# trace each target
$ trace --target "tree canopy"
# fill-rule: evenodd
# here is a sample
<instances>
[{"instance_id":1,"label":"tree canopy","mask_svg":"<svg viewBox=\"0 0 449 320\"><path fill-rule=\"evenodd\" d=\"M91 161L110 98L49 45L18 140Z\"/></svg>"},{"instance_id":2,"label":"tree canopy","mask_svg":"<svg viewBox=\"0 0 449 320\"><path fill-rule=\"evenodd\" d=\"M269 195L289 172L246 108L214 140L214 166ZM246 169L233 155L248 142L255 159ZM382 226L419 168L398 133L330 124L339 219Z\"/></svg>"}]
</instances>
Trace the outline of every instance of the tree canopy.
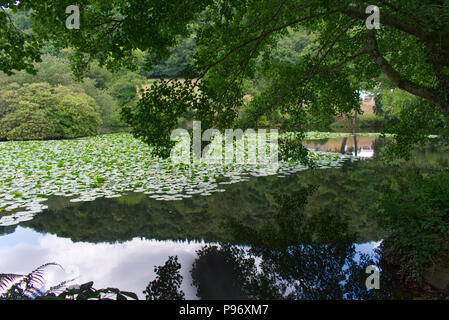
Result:
<instances>
[{"instance_id":1,"label":"tree canopy","mask_svg":"<svg viewBox=\"0 0 449 320\"><path fill-rule=\"evenodd\" d=\"M16 84L12 84L2 91L0 99L0 139L16 140L70 138L82 137L97 134L102 121L95 100L87 95L81 88L61 86L52 87L47 83L34 83L32 84L24 84L21 88Z\"/></svg>"},{"instance_id":2,"label":"tree canopy","mask_svg":"<svg viewBox=\"0 0 449 320\"><path fill-rule=\"evenodd\" d=\"M170 133L176 125L175 121L157 128L157 136L163 139L153 139L155 131L145 128L166 118L180 116L193 108L195 118L204 122L204 127L226 128L235 125L252 126L259 117L275 110L287 113L299 124L308 113L318 117L338 116L359 110L359 90L371 90L380 85L377 80L382 72L393 86L412 95L414 100L405 106L403 121L392 129L404 137L402 143L416 144L423 141L423 136L434 130L437 123L446 126L449 115L449 0L388 0L376 1L380 11L380 29L368 29L365 23L370 14L365 10L373 1L351 0L172 0L123 1L79 0L81 26L79 30L68 30L65 25L67 1L50 2L25 0L14 4L9 1L1 1L0 22L0 70L9 73L22 68L32 72L34 62L39 61L39 48L47 41L58 47L73 47L73 70L81 77L92 60L97 60L111 70L136 67L135 50L146 52L145 63L148 70L168 55L175 46L194 32L197 49L184 74L194 81L162 81L153 85L137 108L124 110L124 117L129 123L146 122L135 125L134 134L159 144L169 141ZM277 63L272 51L291 31L303 30L313 35L314 41L308 45L289 63ZM268 81L261 92L249 102L245 102L244 80L254 76L259 58L265 62L264 72ZM12 10L32 9L33 34L17 31L8 16L8 7ZM245 116L240 113L242 104L248 104Z\"/></svg>"}]
</instances>

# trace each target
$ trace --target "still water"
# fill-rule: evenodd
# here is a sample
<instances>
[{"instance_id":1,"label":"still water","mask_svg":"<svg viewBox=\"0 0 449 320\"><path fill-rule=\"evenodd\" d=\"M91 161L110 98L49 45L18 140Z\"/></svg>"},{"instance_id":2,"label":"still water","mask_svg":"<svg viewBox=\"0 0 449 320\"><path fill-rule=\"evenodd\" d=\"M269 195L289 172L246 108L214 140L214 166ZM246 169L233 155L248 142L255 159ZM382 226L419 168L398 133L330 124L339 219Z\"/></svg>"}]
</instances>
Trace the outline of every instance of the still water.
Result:
<instances>
[{"instance_id":1,"label":"still water","mask_svg":"<svg viewBox=\"0 0 449 320\"><path fill-rule=\"evenodd\" d=\"M169 256L177 256L182 267L180 273L183 278L181 289L187 299L280 298L306 299L379 298L392 298L394 285L387 273L382 273L381 291L366 290L366 266L378 263L375 249L380 245L383 235L372 215L372 201L375 197L376 185L391 173L368 161L349 161L342 168L299 172L286 177L254 177L248 181L222 186L227 191L206 196L199 195L180 201L157 201L142 193L130 193L119 198L106 199L102 198L89 202L74 203L63 197L50 197L47 203L48 209L27 221L14 226L0 227L0 273L26 274L37 267L49 262L55 262L65 268L49 267L46 272L46 289L67 279L75 279L73 284L94 281L94 288L112 287L134 292L144 299L143 290L155 277L154 266L162 266ZM351 154L358 158L373 158L380 141L373 137L364 137L359 140L333 139L305 142L306 146L314 150ZM218 245L230 244L232 249L215 252L204 250L199 256L197 252L207 245ZM251 294L234 284L242 282L249 288L251 283L258 282ZM194 279L191 270L196 263ZM432 151L425 156L434 156ZM226 267L231 262L231 270Z\"/></svg>"}]
</instances>

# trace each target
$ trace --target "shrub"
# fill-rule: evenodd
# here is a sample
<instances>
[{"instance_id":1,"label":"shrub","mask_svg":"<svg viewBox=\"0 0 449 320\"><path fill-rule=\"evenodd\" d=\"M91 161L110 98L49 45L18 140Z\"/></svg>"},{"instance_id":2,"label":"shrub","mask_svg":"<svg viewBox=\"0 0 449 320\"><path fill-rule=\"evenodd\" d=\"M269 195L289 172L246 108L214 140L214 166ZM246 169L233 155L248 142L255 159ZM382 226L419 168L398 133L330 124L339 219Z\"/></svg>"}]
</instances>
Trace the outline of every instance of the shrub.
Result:
<instances>
[{"instance_id":1,"label":"shrub","mask_svg":"<svg viewBox=\"0 0 449 320\"><path fill-rule=\"evenodd\" d=\"M65 51L56 56L45 54L42 57L42 62L36 65L38 71L36 75L32 75L24 71L16 72L14 75L10 76L0 72L0 88L7 88L16 82L18 88L26 84L37 83L47 83L53 86L65 86L81 88L83 92L94 99L96 104L98 105L103 127L107 128L127 126L126 124L120 121L120 107L137 97L136 87L144 83L144 79L136 73L120 71L119 73L114 74L95 64L92 65L82 82L78 82L74 79L70 63L66 56L71 53Z\"/></svg>"},{"instance_id":2,"label":"shrub","mask_svg":"<svg viewBox=\"0 0 449 320\"><path fill-rule=\"evenodd\" d=\"M114 75L113 79L108 83L108 92L118 103L120 107L122 107L136 101L138 96L137 92L137 88L141 87L145 83L145 79L135 73L131 72L120 72Z\"/></svg>"},{"instance_id":3,"label":"shrub","mask_svg":"<svg viewBox=\"0 0 449 320\"><path fill-rule=\"evenodd\" d=\"M399 183L397 187L391 187L386 190L380 201L380 210L378 216L380 225L389 231L389 235L384 242L384 255L390 263L401 267L400 274L408 280L420 281L423 269L449 255L449 173L445 172L427 178L416 172L410 175L409 181Z\"/></svg>"},{"instance_id":4,"label":"shrub","mask_svg":"<svg viewBox=\"0 0 449 320\"><path fill-rule=\"evenodd\" d=\"M102 121L102 126L106 128L115 127L125 126L125 124L120 121L120 108L117 100L112 97L106 90L99 89L95 86L96 82L92 79L86 78L80 85L86 94L94 99L99 108L100 113Z\"/></svg>"},{"instance_id":5,"label":"shrub","mask_svg":"<svg viewBox=\"0 0 449 320\"><path fill-rule=\"evenodd\" d=\"M52 139L63 138L73 138L97 134L101 123L98 107L94 100L76 86L61 86L53 87L47 83L35 83L31 84L24 84L20 89L15 85L0 91L0 139L7 140Z\"/></svg>"}]
</instances>

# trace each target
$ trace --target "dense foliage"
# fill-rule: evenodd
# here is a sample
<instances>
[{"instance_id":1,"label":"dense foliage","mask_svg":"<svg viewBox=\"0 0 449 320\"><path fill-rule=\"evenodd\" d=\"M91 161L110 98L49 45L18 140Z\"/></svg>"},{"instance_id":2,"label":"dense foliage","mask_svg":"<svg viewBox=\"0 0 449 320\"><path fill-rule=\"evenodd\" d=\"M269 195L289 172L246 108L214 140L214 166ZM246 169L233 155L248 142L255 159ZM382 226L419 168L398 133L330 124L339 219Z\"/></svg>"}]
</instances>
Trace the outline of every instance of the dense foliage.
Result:
<instances>
[{"instance_id":1,"label":"dense foliage","mask_svg":"<svg viewBox=\"0 0 449 320\"><path fill-rule=\"evenodd\" d=\"M158 62L150 72L146 70L144 61L143 60L140 66L142 67L140 73L148 78L180 78L184 76L184 72L192 62L194 53L196 49L196 45L195 40L193 35L192 35L182 40L180 44L170 50L170 55L166 58L162 59L159 63Z\"/></svg>"},{"instance_id":2,"label":"dense foliage","mask_svg":"<svg viewBox=\"0 0 449 320\"><path fill-rule=\"evenodd\" d=\"M41 63L36 64L37 73L33 75L22 71L10 76L0 72L0 100L10 99L6 97L8 91L20 89L24 93L31 84L46 83L54 88L59 87L59 96L65 92L69 100L69 93L81 101L88 96L91 104L95 106L95 112L99 114L101 121L95 125L94 130L88 131L80 135L67 132L62 135L44 134L47 129L46 121L53 121L50 119L42 119L34 124L33 132L43 130L42 134L34 134L27 136L26 130L20 135L11 132L7 137L4 133L0 139L36 139L59 138L72 138L78 136L97 134L101 131L107 131L126 126L120 119L120 106L135 104L138 99L137 90L145 81L142 77L133 72L123 71L114 74L94 64L82 82L78 82L74 79L67 56L70 52L64 51L56 53L43 55ZM21 112L31 114L36 111L24 102L32 96L30 91L22 97L18 97L15 102L21 102ZM89 104L78 104L80 114L89 113ZM39 108L45 109L47 106L42 105L43 101L36 95L34 103L40 104ZM3 109L0 118L13 111L12 109ZM14 122L5 128L11 129L23 130L14 127ZM87 116L85 125L89 126L91 120ZM81 124L74 122L74 127ZM16 117L11 114L10 118ZM19 109L17 104L15 110Z\"/></svg>"},{"instance_id":3,"label":"dense foliage","mask_svg":"<svg viewBox=\"0 0 449 320\"><path fill-rule=\"evenodd\" d=\"M139 300L135 293L124 291L114 288L97 289L93 288L93 282L85 283L81 285L77 285L67 286L75 279L70 279L62 282L55 286L47 290L43 289L46 281L44 271L51 266L63 267L55 263L48 263L38 267L27 275L11 274L0 274L0 290L2 291L0 295L0 300L129 300L127 299Z\"/></svg>"},{"instance_id":4,"label":"dense foliage","mask_svg":"<svg viewBox=\"0 0 449 320\"><path fill-rule=\"evenodd\" d=\"M0 300L27 300L53 293L53 288L43 293L40 288L44 283L44 270L50 266L55 266L62 267L55 263L48 263L40 266L26 275L12 274L0 274Z\"/></svg>"},{"instance_id":5,"label":"dense foliage","mask_svg":"<svg viewBox=\"0 0 449 320\"><path fill-rule=\"evenodd\" d=\"M401 275L409 280L421 280L422 272L433 265L444 262L449 258L449 174L445 172L432 176L426 176L419 172L409 172L409 180L386 189L380 203L379 217L381 225L390 233L383 246L385 256L390 263L399 266Z\"/></svg>"},{"instance_id":6,"label":"dense foliage","mask_svg":"<svg viewBox=\"0 0 449 320\"><path fill-rule=\"evenodd\" d=\"M17 11L17 6L8 1L0 1L0 70L8 74L13 74L13 70L25 70L31 73L35 73L36 71L32 64L40 61L40 53L41 45L30 33L21 31L18 27L29 28L29 24L23 23L23 20L28 20L27 15L21 15L16 19L11 18L11 10L4 9L11 7L13 11Z\"/></svg>"},{"instance_id":7,"label":"dense foliage","mask_svg":"<svg viewBox=\"0 0 449 320\"><path fill-rule=\"evenodd\" d=\"M0 139L15 140L42 139L67 138L73 138L94 135L98 133L101 123L98 107L94 100L83 92L74 87L52 86L47 83L24 84L21 88L15 84L0 90Z\"/></svg>"},{"instance_id":8,"label":"dense foliage","mask_svg":"<svg viewBox=\"0 0 449 320\"><path fill-rule=\"evenodd\" d=\"M41 83L47 83L54 87L63 86L68 90L72 90L72 94L82 93L94 99L101 118L101 127L88 134L95 134L102 132L115 131L127 125L120 120L119 110L121 106L134 104L138 98L136 89L144 83L144 78L134 72L122 70L112 73L94 63L91 64L89 70L81 82L75 81L69 58L73 53L72 49L60 49L46 42L40 49L40 62L35 64L33 73L20 71L13 74L0 72L0 87L4 89L22 87L26 84ZM31 35L33 23L31 16L31 11L16 11L6 10L2 12L7 14L19 33ZM27 138L25 130L22 136L11 133L7 139L47 139L47 135L33 134ZM30 113L35 112L22 103L23 112ZM36 128L42 125L46 126L46 122L42 120L35 124ZM70 134L59 137L66 138L73 138ZM74 122L74 126L79 125ZM4 94L3 90L0 95ZM45 126L42 131L46 130Z\"/></svg>"},{"instance_id":9,"label":"dense foliage","mask_svg":"<svg viewBox=\"0 0 449 320\"><path fill-rule=\"evenodd\" d=\"M45 276L44 271L51 266L57 266L61 268L63 267L55 263L48 263L38 267L27 275L11 274L0 274L0 290L3 291L0 295L0 300L113 300L119 300L138 299L136 294L131 292L121 291L115 288L97 289L93 288L93 282L89 282L84 284L67 287L74 279L64 281L53 287L47 290L43 290L45 283Z\"/></svg>"},{"instance_id":10,"label":"dense foliage","mask_svg":"<svg viewBox=\"0 0 449 320\"><path fill-rule=\"evenodd\" d=\"M65 25L67 1L39 1L23 0L19 2L0 1L0 72L0 139L35 139L70 138L97 134L102 123L107 126L120 125L119 107L124 121L132 126L133 134L149 144L156 145L151 151L166 157L173 145L169 135L179 124L180 118L201 120L204 128L254 127L279 125L284 129L301 131L289 141L280 141L281 149L286 146L286 152L304 159L307 155L300 141L311 127L329 125L332 118L360 114L360 90L378 92L376 114L390 121L385 133L394 133L396 139L389 142L389 155L408 156L414 145L423 145L429 141L429 134L436 134L443 140L449 136L449 0L399 0L379 1L381 29L367 29L365 24L370 1L286 0L174 0L116 1L80 0L81 30L68 30ZM380 221L391 233L384 248L394 251L404 274L417 278L423 268L448 249L447 210L447 173L432 177L414 176L411 181L404 181L408 170L396 164L381 174L368 166L363 170L377 181L376 187L387 187L381 205ZM325 185L322 204L333 223L329 202L337 211L351 211L351 201L341 201L331 187ZM345 196L357 194L354 186L360 181L356 173L347 174L345 166L339 174L327 173L330 182L349 181L342 188ZM136 70L147 76L176 78L183 74L188 80L159 80L138 98L136 90L143 79L124 69ZM101 188L106 178L93 174L90 188ZM262 234L247 228L257 242L266 244ZM280 236L276 229L264 228L264 235ZM70 72L85 82L75 84ZM117 72L115 77L102 68ZM312 216L322 208L313 207ZM271 261L277 258L265 251ZM282 227L297 227L293 222ZM367 200L361 206L373 204Z\"/></svg>"},{"instance_id":11,"label":"dense foliage","mask_svg":"<svg viewBox=\"0 0 449 320\"><path fill-rule=\"evenodd\" d=\"M422 126L420 115L426 113L431 119L441 119L446 125L449 114L449 22L448 0L397 0L380 3L381 29L366 29L365 23L369 15L364 11L372 3L368 1L295 0L237 1L184 0L170 1L112 1L84 0L79 3L81 11L81 29L67 31L65 24L67 1L51 2L20 1L14 5L4 1L0 4L11 9L32 9L33 35L21 33L14 28L5 11L1 12L3 29L2 70L8 73L15 69L32 69L34 61L39 59L36 49L48 41L58 48L71 46L75 49L71 56L75 73L81 77L94 59L114 71L125 67L136 68L138 60L136 56L137 49L145 53L145 66L149 70L169 55L179 43L193 32L196 48L191 65L185 74L190 77L203 79L198 84L202 96L201 105L194 116L197 120L212 120L212 126L219 128L234 125L244 101L246 79L252 79L256 74L259 56L266 62L269 81L250 103L251 120L279 111L290 116L297 125L309 115L322 119L353 112L359 108L359 90L372 90L378 84L376 80L382 72L397 87L417 97L415 107L406 110L407 119L391 130L399 136L400 143L416 144L425 140L426 130L414 130ZM282 41L292 30L312 33L314 41L302 48L300 54L287 57L290 63L277 63L278 52L273 48L282 48ZM155 105L150 108L170 110L177 117L183 116L178 103L169 97L164 103ZM197 99L197 95L185 95L184 100L187 106ZM162 138L151 142L157 145L170 138L161 130ZM145 117L146 123L157 122L157 117ZM165 94L164 86L158 86L159 94ZM202 110L211 110L206 115Z\"/></svg>"},{"instance_id":12,"label":"dense foliage","mask_svg":"<svg viewBox=\"0 0 449 320\"><path fill-rule=\"evenodd\" d=\"M180 288L183 278L179 272L181 268L181 264L178 262L178 258L176 257L171 257L165 262L164 266L155 267L154 270L157 276L155 280L151 281L144 292L147 300L184 300L184 292Z\"/></svg>"}]
</instances>

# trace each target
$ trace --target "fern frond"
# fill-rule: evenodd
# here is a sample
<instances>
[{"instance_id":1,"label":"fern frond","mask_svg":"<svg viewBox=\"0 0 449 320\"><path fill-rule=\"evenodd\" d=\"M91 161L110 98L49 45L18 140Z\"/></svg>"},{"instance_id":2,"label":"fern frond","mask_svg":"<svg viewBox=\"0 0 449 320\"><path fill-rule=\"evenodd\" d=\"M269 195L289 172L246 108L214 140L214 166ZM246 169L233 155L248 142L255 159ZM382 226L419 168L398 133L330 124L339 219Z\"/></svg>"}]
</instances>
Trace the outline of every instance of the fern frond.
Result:
<instances>
[{"instance_id":1,"label":"fern frond","mask_svg":"<svg viewBox=\"0 0 449 320\"><path fill-rule=\"evenodd\" d=\"M52 262L51 262L40 266L31 272L30 274L36 273L40 273L46 268L49 266L57 266L61 268L63 270L64 270L62 266L60 264Z\"/></svg>"},{"instance_id":2,"label":"fern frond","mask_svg":"<svg viewBox=\"0 0 449 320\"><path fill-rule=\"evenodd\" d=\"M0 290L6 290L5 297L13 295L19 298L21 297L26 299L29 298L35 298L40 297L44 294L40 288L45 282L44 276L44 272L47 267L52 266L58 266L63 269L61 265L51 262L53 263L47 263L38 267L27 275L9 274L0 274Z\"/></svg>"},{"instance_id":3,"label":"fern frond","mask_svg":"<svg viewBox=\"0 0 449 320\"><path fill-rule=\"evenodd\" d=\"M31 299L35 299L39 297L43 296L44 293L38 288L37 288L33 286L27 286L25 289L24 293L27 297Z\"/></svg>"},{"instance_id":4,"label":"fern frond","mask_svg":"<svg viewBox=\"0 0 449 320\"><path fill-rule=\"evenodd\" d=\"M63 269L61 265L56 263L52 262L40 266L31 272L23 278L20 282L20 284L25 284L24 292L28 297L34 298L42 296L43 294L38 287L43 285L45 281L44 276L44 272L46 267L53 266L57 266Z\"/></svg>"},{"instance_id":5,"label":"fern frond","mask_svg":"<svg viewBox=\"0 0 449 320\"><path fill-rule=\"evenodd\" d=\"M0 274L0 290L3 290L9 287L15 282L23 278L24 277L23 275L15 274Z\"/></svg>"},{"instance_id":6,"label":"fern frond","mask_svg":"<svg viewBox=\"0 0 449 320\"><path fill-rule=\"evenodd\" d=\"M56 295L62 293L66 288L67 284L77 279L75 278L73 279L67 280L62 282L57 285L50 288L44 295L49 295L53 294Z\"/></svg>"}]
</instances>

